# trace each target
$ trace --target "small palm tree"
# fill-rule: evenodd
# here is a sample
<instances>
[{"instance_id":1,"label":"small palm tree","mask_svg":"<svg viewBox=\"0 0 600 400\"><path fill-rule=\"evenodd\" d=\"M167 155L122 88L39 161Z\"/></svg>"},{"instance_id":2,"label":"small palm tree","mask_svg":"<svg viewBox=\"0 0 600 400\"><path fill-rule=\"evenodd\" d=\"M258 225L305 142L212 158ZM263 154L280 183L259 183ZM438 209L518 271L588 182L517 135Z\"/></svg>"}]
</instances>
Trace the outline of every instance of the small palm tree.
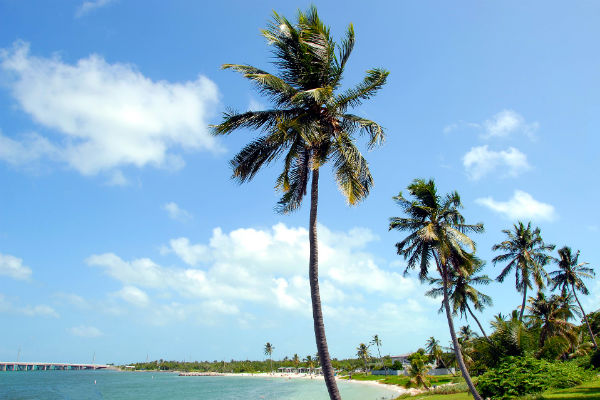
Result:
<instances>
[{"instance_id":1,"label":"small palm tree","mask_svg":"<svg viewBox=\"0 0 600 400\"><path fill-rule=\"evenodd\" d=\"M411 355L409 372L410 376L410 385L418 387L425 387L428 391L430 383L430 379L428 374L429 368L427 364L428 358L425 354L415 353Z\"/></svg>"},{"instance_id":2,"label":"small palm tree","mask_svg":"<svg viewBox=\"0 0 600 400\"><path fill-rule=\"evenodd\" d=\"M358 357L363 360L365 373L367 373L368 368L367 367L367 362L370 357L370 355L369 346L363 343L360 343L358 347L356 348Z\"/></svg>"},{"instance_id":3,"label":"small palm tree","mask_svg":"<svg viewBox=\"0 0 600 400\"><path fill-rule=\"evenodd\" d=\"M271 372L273 371L272 360L272 353L274 349L274 346L269 342L267 342L264 347L264 354L268 356L270 361L270 364Z\"/></svg>"},{"instance_id":4,"label":"small palm tree","mask_svg":"<svg viewBox=\"0 0 600 400\"><path fill-rule=\"evenodd\" d=\"M531 221L525 226L520 220L517 224L513 225L513 230L503 230L502 232L507 236L506 240L492 247L492 251L500 251L504 252L491 260L495 264L508 262L497 278L498 282L502 282L514 268L515 274L515 284L517 291L523 293L523 297L519 320L522 321L525 309L528 289L533 289L533 281L539 290L544 287L544 280L549 278L543 267L552 259L548 253L553 250L555 246L545 244L541 236L539 227L532 230Z\"/></svg>"},{"instance_id":5,"label":"small palm tree","mask_svg":"<svg viewBox=\"0 0 600 400\"><path fill-rule=\"evenodd\" d=\"M369 70L362 83L338 94L346 63L355 44L354 30L351 24L341 44L335 44L328 28L320 19L314 6L305 13L299 11L297 23L293 24L285 18L275 13L273 21L262 33L274 50L275 64L280 70L279 77L248 65L226 64L222 68L238 71L255 84L261 93L269 97L275 106L270 110L226 113L221 124L213 127L213 135L226 135L238 129L247 128L259 130L264 134L246 146L232 159L233 177L240 182L250 181L261 168L283 157L284 169L277 179L276 188L283 193L276 209L282 213L289 213L299 208L310 184L309 249L309 279L316 344L330 398L334 400L341 400L335 379L326 340L320 296L318 273L317 215L319 170L326 162L331 161L338 186L351 206L357 204L367 196L373 183L368 164L354 143L356 134L367 134L370 149L382 143L385 135L382 127L375 122L347 112L370 98L385 84L389 72L382 69Z\"/></svg>"},{"instance_id":6,"label":"small palm tree","mask_svg":"<svg viewBox=\"0 0 600 400\"><path fill-rule=\"evenodd\" d=\"M442 279L443 287L443 302L454 350L460 370L471 392L476 400L481 400L469 374L463 359L454 327L453 319L449 304L448 289L452 274L464 266L464 259L475 252L475 243L465 234L471 232L483 232L483 224L467 225L458 209L463 206L457 192L450 193L443 197L437 193L437 189L433 180L426 181L421 179L416 179L407 188L414 200L410 201L401 194L393 198L409 218L391 217L389 228L409 232L408 236L396 245L398 254L404 256L408 261L405 273L419 265L419 276L422 281L426 281L429 277L430 268L437 272Z\"/></svg>"},{"instance_id":7,"label":"small palm tree","mask_svg":"<svg viewBox=\"0 0 600 400\"><path fill-rule=\"evenodd\" d=\"M595 277L595 273L593 269L585 266L587 262L577 263L580 253L579 249L574 255L570 247L566 246L558 250L559 258L553 260L558 264L559 270L551 272L550 275L554 283L552 290L560 288L571 292L575 298L580 309L589 332L594 348L597 348L597 345L594 334L591 328L586 314L577 296L578 291L585 295L590 294L582 279L587 278L591 279Z\"/></svg>"},{"instance_id":8,"label":"small palm tree","mask_svg":"<svg viewBox=\"0 0 600 400\"><path fill-rule=\"evenodd\" d=\"M515 310L508 316L498 314L491 322L491 326L495 331L492 336L496 344L495 348L501 351L505 356L521 356L528 352L534 351L534 341L532 333L519 318L519 312Z\"/></svg>"},{"instance_id":9,"label":"small palm tree","mask_svg":"<svg viewBox=\"0 0 600 400\"><path fill-rule=\"evenodd\" d=\"M477 337L477 334L470 328L471 327L467 325L465 326L461 326L459 330L459 340L460 344L468 342Z\"/></svg>"},{"instance_id":10,"label":"small palm tree","mask_svg":"<svg viewBox=\"0 0 600 400\"><path fill-rule=\"evenodd\" d=\"M438 365L442 365L445 368L447 368L443 360L443 351L439 341L432 336L428 339L426 343L425 350L431 355Z\"/></svg>"},{"instance_id":11,"label":"small palm tree","mask_svg":"<svg viewBox=\"0 0 600 400\"><path fill-rule=\"evenodd\" d=\"M377 334L375 334L372 339L370 343L371 344L376 346L377 348L379 359L380 363L381 363L385 370L385 374L387 377L387 368L386 368L382 358L381 356L380 347L382 345L382 341L381 340Z\"/></svg>"},{"instance_id":12,"label":"small palm tree","mask_svg":"<svg viewBox=\"0 0 600 400\"><path fill-rule=\"evenodd\" d=\"M539 341L540 347L543 347L547 339L557 336L564 338L570 343L575 343L577 336L574 325L568 322L574 315L574 309L571 300L570 295L565 292L564 295L553 295L547 298L543 292L538 292L537 297L530 297L528 309L533 323L540 327L540 336Z\"/></svg>"},{"instance_id":13,"label":"small palm tree","mask_svg":"<svg viewBox=\"0 0 600 400\"><path fill-rule=\"evenodd\" d=\"M473 308L478 311L482 311L488 306L493 304L491 297L477 290L473 285L488 285L492 280L486 275L474 276L484 268L485 263L476 257L467 257L467 261L470 265L455 271L451 274L449 285L449 296L454 316L460 313L460 317L466 317L467 313L475 320L486 340L490 341L482 325L475 315L469 303L473 303ZM438 278L430 280L430 283L437 286L430 290L425 295L435 298L443 296L443 282ZM443 312L443 303L440 307L439 312Z\"/></svg>"},{"instance_id":14,"label":"small palm tree","mask_svg":"<svg viewBox=\"0 0 600 400\"><path fill-rule=\"evenodd\" d=\"M315 361L311 355L307 355L305 359L303 360L305 361L311 375L315 366Z\"/></svg>"}]
</instances>

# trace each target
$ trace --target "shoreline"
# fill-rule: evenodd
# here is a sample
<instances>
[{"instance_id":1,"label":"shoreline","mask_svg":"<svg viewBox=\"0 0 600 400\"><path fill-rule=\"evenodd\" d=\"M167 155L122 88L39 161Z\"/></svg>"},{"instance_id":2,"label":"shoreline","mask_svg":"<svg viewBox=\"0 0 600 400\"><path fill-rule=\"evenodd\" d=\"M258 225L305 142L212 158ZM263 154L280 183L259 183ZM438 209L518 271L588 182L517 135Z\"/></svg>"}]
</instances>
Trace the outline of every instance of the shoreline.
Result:
<instances>
[{"instance_id":1,"label":"shoreline","mask_svg":"<svg viewBox=\"0 0 600 400\"><path fill-rule=\"evenodd\" d=\"M209 373L193 373L178 372L180 376L213 376L236 377L255 377L259 378L298 379L325 380L322 375L301 374L287 373ZM422 391L414 388L408 389L397 385L385 384L375 381L367 381L346 379L342 379L338 376L336 376L336 381L340 381L358 384L362 385L375 386L387 389L399 395L405 394L416 395Z\"/></svg>"}]
</instances>

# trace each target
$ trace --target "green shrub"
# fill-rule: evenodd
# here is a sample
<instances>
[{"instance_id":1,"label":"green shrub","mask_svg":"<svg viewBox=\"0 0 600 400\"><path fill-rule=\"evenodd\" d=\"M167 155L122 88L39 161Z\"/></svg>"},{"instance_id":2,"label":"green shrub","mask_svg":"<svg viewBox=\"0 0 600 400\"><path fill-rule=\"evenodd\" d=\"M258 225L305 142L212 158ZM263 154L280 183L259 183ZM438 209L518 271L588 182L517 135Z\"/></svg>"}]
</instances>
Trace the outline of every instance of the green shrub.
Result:
<instances>
[{"instance_id":1,"label":"green shrub","mask_svg":"<svg viewBox=\"0 0 600 400\"><path fill-rule=\"evenodd\" d=\"M597 369L600 368L600 349L596 349L592 354L590 358L590 364L593 368Z\"/></svg>"},{"instance_id":2,"label":"green shrub","mask_svg":"<svg viewBox=\"0 0 600 400\"><path fill-rule=\"evenodd\" d=\"M565 388L575 386L590 378L590 373L571 362L551 362L528 357L508 357L497 367L489 370L478 378L476 383L479 393L484 397L489 397L495 399L504 399L538 393L551 388Z\"/></svg>"}]
</instances>

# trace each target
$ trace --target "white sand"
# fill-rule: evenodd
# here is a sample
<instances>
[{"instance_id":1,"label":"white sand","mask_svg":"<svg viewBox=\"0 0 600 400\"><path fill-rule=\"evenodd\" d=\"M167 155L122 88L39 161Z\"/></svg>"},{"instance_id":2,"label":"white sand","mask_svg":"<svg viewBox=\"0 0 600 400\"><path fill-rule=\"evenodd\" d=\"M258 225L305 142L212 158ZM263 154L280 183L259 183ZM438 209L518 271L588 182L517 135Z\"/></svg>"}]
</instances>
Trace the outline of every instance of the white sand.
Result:
<instances>
[{"instance_id":1,"label":"white sand","mask_svg":"<svg viewBox=\"0 0 600 400\"><path fill-rule=\"evenodd\" d=\"M303 379L325 380L324 379L323 375L317 375L301 373L278 373L225 373L220 375L227 376L237 376L235 377L244 376L252 377L271 378ZM336 380L357 384L384 387L401 395L407 393L414 395L422 392L421 390L415 389L409 389L396 385L384 384L377 381L370 381L354 380L342 379L336 376Z\"/></svg>"}]
</instances>

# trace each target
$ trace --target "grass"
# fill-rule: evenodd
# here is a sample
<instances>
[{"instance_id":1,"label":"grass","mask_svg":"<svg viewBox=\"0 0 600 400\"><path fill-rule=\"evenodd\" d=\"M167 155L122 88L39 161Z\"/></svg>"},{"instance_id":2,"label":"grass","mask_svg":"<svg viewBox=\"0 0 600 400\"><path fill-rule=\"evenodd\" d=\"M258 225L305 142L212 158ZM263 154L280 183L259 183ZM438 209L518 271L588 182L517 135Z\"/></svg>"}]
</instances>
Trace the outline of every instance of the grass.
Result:
<instances>
[{"instance_id":1,"label":"grass","mask_svg":"<svg viewBox=\"0 0 600 400\"><path fill-rule=\"evenodd\" d=\"M572 388L557 390L550 391L543 394L542 399L553 399L557 400L578 399L583 400L600 399L600 379L596 379L594 380Z\"/></svg>"},{"instance_id":2,"label":"grass","mask_svg":"<svg viewBox=\"0 0 600 400\"><path fill-rule=\"evenodd\" d=\"M596 400L600 399L600 379L595 379L581 385L571 388L557 390L553 389L536 396L532 396L526 397L526 399L545 400L568 400L572 399L585 400ZM472 399L472 396L466 392L451 394L426 394L426 393L414 396L402 395L396 399L427 400L468 400Z\"/></svg>"}]
</instances>

